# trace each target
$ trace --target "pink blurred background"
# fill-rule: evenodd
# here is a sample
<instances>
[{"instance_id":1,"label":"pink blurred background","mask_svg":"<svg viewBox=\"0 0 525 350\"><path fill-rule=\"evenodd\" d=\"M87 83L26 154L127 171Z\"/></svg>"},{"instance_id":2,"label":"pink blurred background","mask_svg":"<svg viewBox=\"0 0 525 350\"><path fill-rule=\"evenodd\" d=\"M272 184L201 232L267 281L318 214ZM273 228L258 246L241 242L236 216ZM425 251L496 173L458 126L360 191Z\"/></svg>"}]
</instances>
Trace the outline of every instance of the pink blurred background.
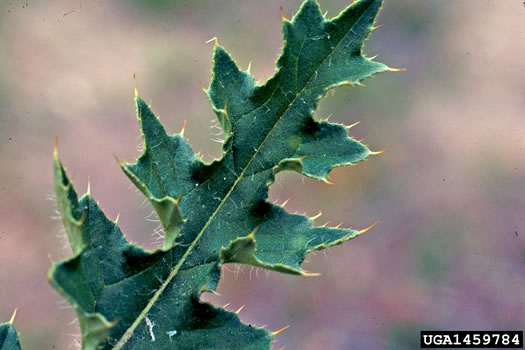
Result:
<instances>
[{"instance_id":1,"label":"pink blurred background","mask_svg":"<svg viewBox=\"0 0 525 350\"><path fill-rule=\"evenodd\" d=\"M280 203L290 199L286 209L314 215L323 210L317 224L344 222L345 227L364 228L379 219L379 224L365 235L342 246L309 256L304 268L322 273L322 277L302 278L231 265L225 267L218 291L223 295L204 298L234 310L246 304L240 319L275 330L290 324L290 328L276 337L275 349L418 349L420 329L525 329L525 8L522 1L455 0L387 1L376 23L384 26L373 32L364 50L392 67L407 68L406 72L381 74L366 82L366 87L341 87L323 99L316 116L350 124L361 121L350 133L376 150L389 150L360 164L332 172L333 187L293 174L280 175L271 190L271 199ZM48 255L56 261L70 255L52 197L52 151L55 134L60 136L59 152L79 191L84 193L89 175L92 193L112 220L120 213L119 223L129 239L151 249L158 247L152 234L157 224L145 220L151 210L121 172L112 155L131 162L139 155L140 138L133 106L133 72L137 77L138 90L173 134L187 121L186 133L195 151L201 150L207 161L220 155L220 144L212 142L214 115L200 87L209 85L212 45L204 42L216 35L244 70L252 60L252 72L261 82L271 76L281 47L280 5L287 17L299 8L300 0L244 1L165 0L159 1L4 1L0 5L0 323L8 320L17 306L16 324L24 349L67 349L75 347L79 333L72 310L47 283ZM334 17L351 0L321 0L321 7Z\"/></svg>"}]
</instances>

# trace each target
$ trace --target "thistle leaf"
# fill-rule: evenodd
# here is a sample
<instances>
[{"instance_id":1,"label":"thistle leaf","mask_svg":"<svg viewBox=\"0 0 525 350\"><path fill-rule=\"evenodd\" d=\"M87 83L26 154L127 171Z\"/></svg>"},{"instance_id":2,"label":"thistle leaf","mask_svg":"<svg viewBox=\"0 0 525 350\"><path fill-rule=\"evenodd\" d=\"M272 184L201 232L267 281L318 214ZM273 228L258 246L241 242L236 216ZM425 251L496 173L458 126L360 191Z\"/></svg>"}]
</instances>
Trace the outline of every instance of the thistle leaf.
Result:
<instances>
[{"instance_id":1,"label":"thistle leaf","mask_svg":"<svg viewBox=\"0 0 525 350\"><path fill-rule=\"evenodd\" d=\"M162 249L150 252L126 241L116 223L108 219L89 193L79 199L56 153L54 171L57 200L74 254L70 259L53 265L49 273L50 282L74 307L81 322L83 349L269 349L274 335L265 330L241 323L236 313L201 302L200 293L215 290L220 278L220 267L226 263L241 263L285 273L307 275L301 266L306 254L348 241L363 232L350 229L314 226L311 217L289 213L281 206L268 202L268 189L279 171L290 170L326 182L328 174L335 167L357 163L372 154L366 146L348 136L348 126L315 120L312 115L319 101L329 89L343 85L352 85L389 68L362 55L362 48L381 5L381 0L358 0L333 19L324 19L316 0L306 0L292 21L283 19L284 49L278 61L275 75L262 85L257 85L249 72L241 71L227 51L218 44L214 46L212 80L206 92L225 134L222 157L207 164L195 154L182 134L169 135L151 109L139 96L135 98L137 115L144 142L144 151L134 164L120 163L123 171L152 204L165 231L165 241Z\"/></svg>"}]
</instances>

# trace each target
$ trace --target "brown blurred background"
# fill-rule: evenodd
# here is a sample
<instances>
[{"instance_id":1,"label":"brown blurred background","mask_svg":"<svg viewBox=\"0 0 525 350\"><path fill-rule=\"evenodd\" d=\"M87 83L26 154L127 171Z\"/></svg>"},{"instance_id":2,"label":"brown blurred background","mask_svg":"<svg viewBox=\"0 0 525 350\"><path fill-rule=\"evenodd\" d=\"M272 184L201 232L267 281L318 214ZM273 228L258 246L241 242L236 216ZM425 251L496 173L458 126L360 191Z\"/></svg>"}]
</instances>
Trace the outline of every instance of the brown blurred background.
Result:
<instances>
[{"instance_id":1,"label":"brown blurred background","mask_svg":"<svg viewBox=\"0 0 525 350\"><path fill-rule=\"evenodd\" d=\"M364 50L392 67L407 68L406 72L381 74L366 82L367 87L345 87L328 94L317 112L318 118L333 113L331 120L348 124L361 121L350 133L375 149L389 151L353 167L336 169L331 176L336 185L330 186L293 174L280 175L271 190L271 198L280 203L289 198L288 210L324 215L316 221L363 229L379 219L379 224L365 235L342 246L309 256L305 269L323 273L321 277L301 278L236 266L225 266L219 290L221 297L204 297L234 310L246 304L240 318L275 331L288 324L290 328L276 337L275 349L418 349L420 329L525 329L525 317L525 7L521 0L490 1L486 0L388 0L376 23L384 26L373 32ZM68 349L75 346L79 333L72 310L49 286L45 275L51 262L71 255L54 207L52 180L52 151L55 134L60 136L59 151L79 191L83 193L90 175L92 192L112 220L120 213L120 224L129 239L155 249L152 233L157 225L145 219L151 211L120 170L112 155L133 162L141 144L133 104L133 72L141 95L150 102L170 133L178 132L187 119L186 133L195 151L202 150L207 161L220 155L220 144L212 142L213 113L200 87L209 85L212 45L204 42L216 35L244 70L252 59L252 72L261 82L271 76L281 47L280 5L287 17L299 8L301 0L262 0L65 1L0 1L0 322L7 321L18 306L17 326L24 349ZM350 0L321 0L321 7L334 17Z\"/></svg>"}]
</instances>

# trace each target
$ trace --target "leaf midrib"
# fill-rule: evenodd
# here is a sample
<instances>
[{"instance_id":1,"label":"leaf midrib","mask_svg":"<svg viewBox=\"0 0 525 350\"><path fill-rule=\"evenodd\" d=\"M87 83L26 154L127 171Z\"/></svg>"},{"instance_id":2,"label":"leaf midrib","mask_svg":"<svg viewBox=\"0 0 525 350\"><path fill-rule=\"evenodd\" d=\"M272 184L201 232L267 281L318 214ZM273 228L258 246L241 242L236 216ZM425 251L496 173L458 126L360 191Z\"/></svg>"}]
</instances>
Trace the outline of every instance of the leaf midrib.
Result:
<instances>
[{"instance_id":1,"label":"leaf midrib","mask_svg":"<svg viewBox=\"0 0 525 350\"><path fill-rule=\"evenodd\" d=\"M221 202L207 221L172 271L139 315L128 329L124 333L113 349L114 350L121 350L123 347L132 336L134 331L146 316L160 296L176 275L206 230L217 215L231 194L235 189L238 183L242 180L245 173L257 155L276 127L294 104L299 96L303 93L315 74L326 61L341 44L355 26L368 11L370 7L368 7L357 19L337 44L311 74L304 86L296 95L287 108L281 115L269 131L266 136L261 142L254 153ZM270 101L277 90L276 88L270 97L260 108Z\"/></svg>"}]
</instances>

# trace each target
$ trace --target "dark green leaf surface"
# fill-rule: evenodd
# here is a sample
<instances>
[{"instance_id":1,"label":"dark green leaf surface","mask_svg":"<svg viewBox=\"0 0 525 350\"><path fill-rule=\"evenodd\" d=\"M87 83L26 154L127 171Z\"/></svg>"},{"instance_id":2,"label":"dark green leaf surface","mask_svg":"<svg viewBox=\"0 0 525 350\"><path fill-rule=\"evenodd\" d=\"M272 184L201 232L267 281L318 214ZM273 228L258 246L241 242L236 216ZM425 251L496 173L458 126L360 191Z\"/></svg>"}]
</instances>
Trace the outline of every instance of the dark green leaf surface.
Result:
<instances>
[{"instance_id":1,"label":"dark green leaf surface","mask_svg":"<svg viewBox=\"0 0 525 350\"><path fill-rule=\"evenodd\" d=\"M12 324L16 314L16 310L10 322L2 324L0 324L0 350L20 350L21 346L19 341L18 334Z\"/></svg>"},{"instance_id":2,"label":"dark green leaf surface","mask_svg":"<svg viewBox=\"0 0 525 350\"><path fill-rule=\"evenodd\" d=\"M72 258L54 265L49 273L50 281L74 306L81 323L83 349L269 349L273 337L270 332L241 323L235 313L200 302L200 293L217 289L221 264L236 262L293 274L308 274L300 267L307 253L339 244L357 236L361 231L314 226L311 218L286 212L283 207L268 202L268 189L279 171L290 170L324 181L332 168L357 163L372 154L365 145L348 137L348 126L316 121L311 116L319 101L329 89L342 85L356 84L374 74L389 70L387 66L364 57L361 51L381 4L380 0L359 0L330 21L324 18L316 1L306 0L292 21L283 19L284 48L275 75L263 85L256 85L249 72L240 71L231 56L218 44L214 48L212 79L207 94L225 133L222 158L206 164L195 154L182 134L168 135L159 120L141 98L136 97L137 114L145 145L144 152L134 164L122 163L122 169L153 205L164 228L165 240L163 248L151 253L127 242L116 223L107 218L89 193L79 199L60 162L55 155L55 184L59 206L74 253Z\"/></svg>"}]
</instances>

